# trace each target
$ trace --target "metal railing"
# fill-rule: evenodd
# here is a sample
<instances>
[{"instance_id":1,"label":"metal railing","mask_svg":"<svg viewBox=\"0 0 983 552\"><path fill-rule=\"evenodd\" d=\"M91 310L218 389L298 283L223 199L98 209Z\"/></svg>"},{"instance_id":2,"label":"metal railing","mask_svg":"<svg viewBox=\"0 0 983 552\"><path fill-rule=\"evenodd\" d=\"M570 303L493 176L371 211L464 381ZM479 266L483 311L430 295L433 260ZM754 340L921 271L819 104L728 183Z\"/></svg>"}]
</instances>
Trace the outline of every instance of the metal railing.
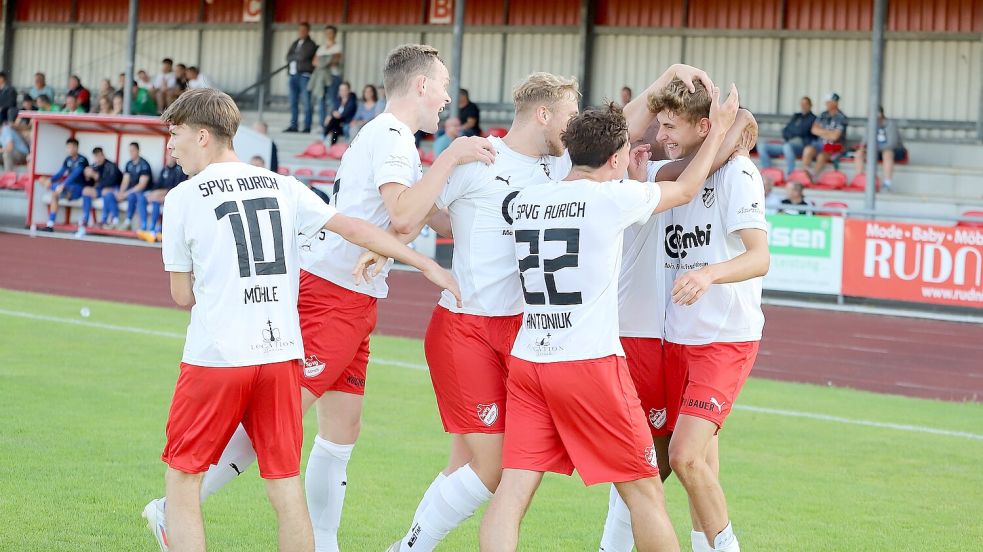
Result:
<instances>
[{"instance_id":1,"label":"metal railing","mask_svg":"<svg viewBox=\"0 0 983 552\"><path fill-rule=\"evenodd\" d=\"M939 221L944 221L956 223L965 222L983 225L983 217L969 217L960 215L956 216L941 214L924 214L876 209L825 206L819 206L811 204L801 205L783 205L777 208L777 213L796 214L795 211L804 211L809 214L839 216L850 218L887 219L897 222L904 220Z\"/></svg>"},{"instance_id":2,"label":"metal railing","mask_svg":"<svg viewBox=\"0 0 983 552\"><path fill-rule=\"evenodd\" d=\"M257 107L258 119L262 120L266 102L266 84L275 76L288 68L288 63L284 65L267 74L267 75L253 83L236 94L231 97L238 103L245 97L247 93L258 87L259 89L257 96Z\"/></svg>"}]
</instances>

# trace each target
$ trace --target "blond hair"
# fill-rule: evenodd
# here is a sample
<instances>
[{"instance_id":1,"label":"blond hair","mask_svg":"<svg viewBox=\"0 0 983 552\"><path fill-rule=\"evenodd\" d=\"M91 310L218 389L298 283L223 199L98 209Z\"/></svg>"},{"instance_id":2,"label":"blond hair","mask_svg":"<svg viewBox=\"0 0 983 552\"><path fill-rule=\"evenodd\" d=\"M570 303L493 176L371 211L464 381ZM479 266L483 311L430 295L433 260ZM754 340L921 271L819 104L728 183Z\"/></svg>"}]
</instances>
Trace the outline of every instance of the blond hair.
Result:
<instances>
[{"instance_id":1,"label":"blond hair","mask_svg":"<svg viewBox=\"0 0 983 552\"><path fill-rule=\"evenodd\" d=\"M665 110L694 124L698 123L703 118L709 118L711 100L709 92L701 81L694 81L695 92L690 92L686 84L676 77L661 90L648 96L648 108L652 113L657 114Z\"/></svg>"},{"instance_id":2,"label":"blond hair","mask_svg":"<svg viewBox=\"0 0 983 552\"><path fill-rule=\"evenodd\" d=\"M415 44L405 44L397 47L388 54L383 71L384 86L390 97L397 96L406 92L411 83L413 78L419 75L432 76L431 72L435 62L442 62L438 50L429 45Z\"/></svg>"},{"instance_id":3,"label":"blond hair","mask_svg":"<svg viewBox=\"0 0 983 552\"><path fill-rule=\"evenodd\" d=\"M161 116L161 120L170 125L186 125L193 128L205 128L214 136L227 146L231 147L233 138L240 124L240 112L234 101L228 94L212 88L190 89L180 95L164 112Z\"/></svg>"},{"instance_id":4,"label":"blond hair","mask_svg":"<svg viewBox=\"0 0 983 552\"><path fill-rule=\"evenodd\" d=\"M568 100L578 101L580 97L578 84L575 78L567 78L544 72L536 72L531 74L522 82L513 88L513 100L515 107L515 112L518 114L541 105L548 107L562 100Z\"/></svg>"}]
</instances>

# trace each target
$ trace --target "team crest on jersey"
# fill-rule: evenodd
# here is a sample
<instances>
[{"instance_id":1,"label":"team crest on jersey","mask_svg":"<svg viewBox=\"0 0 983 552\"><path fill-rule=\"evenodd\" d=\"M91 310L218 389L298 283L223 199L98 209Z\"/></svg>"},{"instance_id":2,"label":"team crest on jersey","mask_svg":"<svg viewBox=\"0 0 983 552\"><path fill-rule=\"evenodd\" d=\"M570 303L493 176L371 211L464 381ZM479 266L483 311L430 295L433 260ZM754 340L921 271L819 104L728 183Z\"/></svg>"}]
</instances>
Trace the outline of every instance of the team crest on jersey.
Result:
<instances>
[{"instance_id":1,"label":"team crest on jersey","mask_svg":"<svg viewBox=\"0 0 983 552\"><path fill-rule=\"evenodd\" d=\"M314 377L322 373L325 368L325 364L320 361L314 354L304 359L304 375L309 378Z\"/></svg>"},{"instance_id":2,"label":"team crest on jersey","mask_svg":"<svg viewBox=\"0 0 983 552\"><path fill-rule=\"evenodd\" d=\"M657 459L657 455L654 446L648 446L644 452L644 457L646 462L651 466L657 468L658 466Z\"/></svg>"},{"instance_id":3,"label":"team crest on jersey","mask_svg":"<svg viewBox=\"0 0 983 552\"><path fill-rule=\"evenodd\" d=\"M703 204L708 208L712 207L715 202L715 188L703 188L702 198Z\"/></svg>"},{"instance_id":4,"label":"team crest on jersey","mask_svg":"<svg viewBox=\"0 0 983 552\"><path fill-rule=\"evenodd\" d=\"M477 415L483 424L490 427L496 422L499 416L499 408L496 402L489 404L477 404Z\"/></svg>"},{"instance_id":5,"label":"team crest on jersey","mask_svg":"<svg viewBox=\"0 0 983 552\"><path fill-rule=\"evenodd\" d=\"M665 408L659 409L651 408L648 414L648 419L653 427L656 429L660 429L663 428L667 420L667 414Z\"/></svg>"}]
</instances>

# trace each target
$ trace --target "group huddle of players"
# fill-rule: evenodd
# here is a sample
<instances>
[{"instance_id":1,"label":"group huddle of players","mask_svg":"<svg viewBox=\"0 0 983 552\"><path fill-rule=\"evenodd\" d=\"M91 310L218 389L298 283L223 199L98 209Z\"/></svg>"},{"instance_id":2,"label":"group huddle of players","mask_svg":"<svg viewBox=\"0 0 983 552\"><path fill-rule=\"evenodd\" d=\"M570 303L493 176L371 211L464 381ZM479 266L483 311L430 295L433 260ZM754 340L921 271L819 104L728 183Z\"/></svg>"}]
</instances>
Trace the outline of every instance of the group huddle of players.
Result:
<instances>
[{"instance_id":1,"label":"group huddle of players","mask_svg":"<svg viewBox=\"0 0 983 552\"><path fill-rule=\"evenodd\" d=\"M384 70L388 110L363 127L342 160L334 206L326 205L301 183L237 161L230 144L240 117L230 97L210 89L189 91L161 116L170 127L169 151L191 178L173 190L164 206L163 255L175 301L192 309L187 341L166 429L166 495L149 503L143 512L162 550L205 550L200 504L256 460L278 518L280 550L336 551L350 455L357 439L377 300L387 297L386 277L392 258L414 266L444 291L426 332L425 351L444 429L453 436L448 463L425 491L406 531L388 550L405 552L430 551L489 499L479 534L481 551L516 550L520 523L545 472L571 474L575 468L585 484L612 483L601 551L680 549L666 510L662 482L673 470L689 495L693 551L739 551L718 477L718 434L755 361L763 323L760 282L769 265L762 179L747 154L757 136L753 118L739 107L733 84L725 101L703 70L674 64L623 110L611 105L580 111L577 82L547 73L534 73L514 88L515 119L505 138L457 138L424 175L413 137L418 130L434 132L447 97L448 73L436 50L424 45L403 45L390 52ZM452 274L407 247L425 225L454 240ZM318 428L301 490L299 478L303 413L316 404Z\"/></svg>"}]
</instances>

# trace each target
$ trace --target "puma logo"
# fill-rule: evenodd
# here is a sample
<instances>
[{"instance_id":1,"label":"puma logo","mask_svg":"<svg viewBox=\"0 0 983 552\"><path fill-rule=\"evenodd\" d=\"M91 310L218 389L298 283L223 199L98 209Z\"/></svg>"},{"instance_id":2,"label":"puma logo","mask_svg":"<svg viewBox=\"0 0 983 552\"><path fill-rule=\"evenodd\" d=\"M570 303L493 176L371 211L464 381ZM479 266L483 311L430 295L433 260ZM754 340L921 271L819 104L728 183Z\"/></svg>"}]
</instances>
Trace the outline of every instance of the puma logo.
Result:
<instances>
[{"instance_id":1,"label":"puma logo","mask_svg":"<svg viewBox=\"0 0 983 552\"><path fill-rule=\"evenodd\" d=\"M504 178L501 176L496 176L495 179L506 183L506 185L510 185L510 181L511 177L509 176L508 178Z\"/></svg>"},{"instance_id":2,"label":"puma logo","mask_svg":"<svg viewBox=\"0 0 983 552\"><path fill-rule=\"evenodd\" d=\"M747 175L748 177L753 179L753 175L749 172L745 170L742 170L742 173Z\"/></svg>"},{"instance_id":3,"label":"puma logo","mask_svg":"<svg viewBox=\"0 0 983 552\"><path fill-rule=\"evenodd\" d=\"M237 465L234 463L230 463L230 467L235 471L237 475L241 475L243 472L243 471L239 469Z\"/></svg>"},{"instance_id":4,"label":"puma logo","mask_svg":"<svg viewBox=\"0 0 983 552\"><path fill-rule=\"evenodd\" d=\"M712 397L711 396L710 402L713 406L717 406L716 407L721 414L722 412L722 405L727 403L720 404L722 403L718 402L716 398Z\"/></svg>"},{"instance_id":5,"label":"puma logo","mask_svg":"<svg viewBox=\"0 0 983 552\"><path fill-rule=\"evenodd\" d=\"M394 132L401 136L401 131L398 129L390 127L389 130L390 131Z\"/></svg>"}]
</instances>

